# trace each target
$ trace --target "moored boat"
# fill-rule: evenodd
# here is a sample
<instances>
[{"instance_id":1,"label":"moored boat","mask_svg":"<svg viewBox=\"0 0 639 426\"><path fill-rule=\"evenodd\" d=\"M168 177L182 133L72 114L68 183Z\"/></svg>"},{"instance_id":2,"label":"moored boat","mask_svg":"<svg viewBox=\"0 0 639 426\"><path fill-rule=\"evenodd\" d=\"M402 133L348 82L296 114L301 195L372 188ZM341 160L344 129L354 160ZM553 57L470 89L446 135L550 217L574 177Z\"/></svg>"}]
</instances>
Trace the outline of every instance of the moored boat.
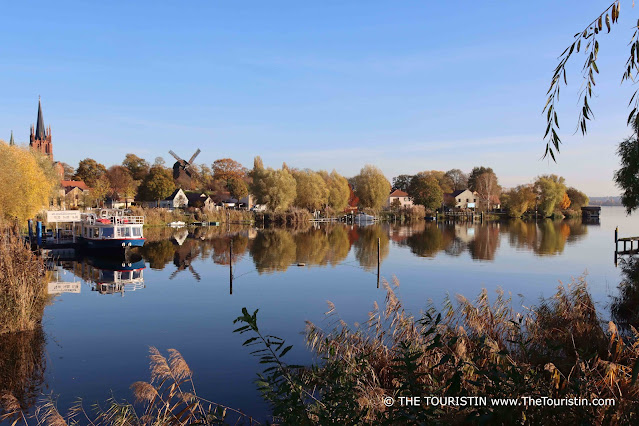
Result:
<instances>
[{"instance_id":1,"label":"moored boat","mask_svg":"<svg viewBox=\"0 0 639 426\"><path fill-rule=\"evenodd\" d=\"M81 215L81 221L76 223L76 235L78 235L81 242L91 249L123 249L129 247L140 247L144 245L145 239L143 235L144 216L132 216L129 211L117 209L102 209L91 213L85 213Z\"/></svg>"}]
</instances>

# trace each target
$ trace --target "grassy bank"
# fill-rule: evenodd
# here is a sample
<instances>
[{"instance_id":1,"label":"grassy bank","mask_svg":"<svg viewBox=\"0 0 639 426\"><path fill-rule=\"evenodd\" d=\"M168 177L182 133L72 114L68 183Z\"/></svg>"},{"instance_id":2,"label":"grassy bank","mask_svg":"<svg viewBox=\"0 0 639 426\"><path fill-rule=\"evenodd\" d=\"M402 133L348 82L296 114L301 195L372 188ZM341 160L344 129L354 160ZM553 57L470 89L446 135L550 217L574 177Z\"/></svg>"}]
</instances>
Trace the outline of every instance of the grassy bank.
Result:
<instances>
[{"instance_id":1,"label":"grassy bank","mask_svg":"<svg viewBox=\"0 0 639 426\"><path fill-rule=\"evenodd\" d=\"M34 330L40 326L44 309L48 299L46 287L46 270L43 260L33 253L21 237L18 227L2 225L0 229L0 335L4 333Z\"/></svg>"},{"instance_id":2,"label":"grassy bank","mask_svg":"<svg viewBox=\"0 0 639 426\"><path fill-rule=\"evenodd\" d=\"M198 210L188 211L177 209L170 211L167 209L134 207L132 210L133 215L145 216L145 226L164 226L172 222L181 221L187 223L206 221L212 222L251 223L254 219L254 213L243 210L223 209L207 212L202 212Z\"/></svg>"}]
</instances>

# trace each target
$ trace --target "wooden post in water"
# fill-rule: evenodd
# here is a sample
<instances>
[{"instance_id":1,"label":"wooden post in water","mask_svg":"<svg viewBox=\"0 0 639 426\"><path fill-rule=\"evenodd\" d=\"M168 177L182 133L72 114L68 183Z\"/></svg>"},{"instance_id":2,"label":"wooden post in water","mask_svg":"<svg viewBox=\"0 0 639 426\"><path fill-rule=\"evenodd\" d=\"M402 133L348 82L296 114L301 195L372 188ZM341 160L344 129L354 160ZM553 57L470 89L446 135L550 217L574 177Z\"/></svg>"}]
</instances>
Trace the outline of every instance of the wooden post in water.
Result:
<instances>
[{"instance_id":1,"label":"wooden post in water","mask_svg":"<svg viewBox=\"0 0 639 426\"><path fill-rule=\"evenodd\" d=\"M379 288L380 280L380 271L381 257L380 253L381 245L381 238L378 238L377 253L377 288Z\"/></svg>"},{"instance_id":2,"label":"wooden post in water","mask_svg":"<svg viewBox=\"0 0 639 426\"><path fill-rule=\"evenodd\" d=\"M233 293L233 273L232 269L233 253L233 241L231 236L230 243L229 263L229 269L230 273L229 278L230 276L230 295L234 294Z\"/></svg>"}]
</instances>

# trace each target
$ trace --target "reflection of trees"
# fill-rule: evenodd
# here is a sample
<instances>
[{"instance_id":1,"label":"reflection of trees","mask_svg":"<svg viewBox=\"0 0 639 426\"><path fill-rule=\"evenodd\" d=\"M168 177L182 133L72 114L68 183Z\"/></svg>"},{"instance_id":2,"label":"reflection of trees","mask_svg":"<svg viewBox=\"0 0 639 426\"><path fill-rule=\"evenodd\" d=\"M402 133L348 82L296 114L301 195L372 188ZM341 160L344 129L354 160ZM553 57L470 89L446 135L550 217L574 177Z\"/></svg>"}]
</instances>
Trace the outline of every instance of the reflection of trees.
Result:
<instances>
[{"instance_id":1,"label":"reflection of trees","mask_svg":"<svg viewBox=\"0 0 639 426\"><path fill-rule=\"evenodd\" d=\"M37 399L41 394L41 389L44 382L45 362L45 336L41 327L36 330L16 333L8 333L0 335L0 395L5 392L14 396L19 402L25 412L36 403Z\"/></svg>"},{"instance_id":2,"label":"reflection of trees","mask_svg":"<svg viewBox=\"0 0 639 426\"><path fill-rule=\"evenodd\" d=\"M170 240L167 239L153 242L146 242L143 247L140 248L140 252L145 260L149 262L149 266L153 269L162 270L170 262L174 259L175 247Z\"/></svg>"},{"instance_id":3,"label":"reflection of trees","mask_svg":"<svg viewBox=\"0 0 639 426\"><path fill-rule=\"evenodd\" d=\"M622 275L622 280L618 287L619 295L613 298L613 302L611 306L612 319L624 330L629 331L631 326L639 329L639 258L633 257L621 259L620 264Z\"/></svg>"},{"instance_id":4,"label":"reflection of trees","mask_svg":"<svg viewBox=\"0 0 639 426\"><path fill-rule=\"evenodd\" d=\"M424 224L423 231L412 233L405 238L399 241L400 246L401 245L410 247L412 253L418 256L425 257L434 257L440 251L449 247L454 240L455 232L454 228L445 226L440 229L436 223L429 222Z\"/></svg>"},{"instance_id":5,"label":"reflection of trees","mask_svg":"<svg viewBox=\"0 0 639 426\"><path fill-rule=\"evenodd\" d=\"M475 238L467 245L472 258L482 260L494 260L494 257L500 242L500 237L499 228L495 223L491 223L484 225L475 227Z\"/></svg>"},{"instance_id":6,"label":"reflection of trees","mask_svg":"<svg viewBox=\"0 0 639 426\"><path fill-rule=\"evenodd\" d=\"M359 261L360 265L366 269L371 270L377 267L378 245L378 239L380 239L380 259L382 260L388 256L389 252L389 237L387 231L383 228L381 224L374 224L362 227L357 227L357 238L354 242L355 250L355 258Z\"/></svg>"},{"instance_id":7,"label":"reflection of trees","mask_svg":"<svg viewBox=\"0 0 639 426\"><path fill-rule=\"evenodd\" d=\"M341 225L337 225L327 228L328 235L327 235L329 250L327 254L327 262L334 266L340 263L348 256L351 246L346 227Z\"/></svg>"},{"instance_id":8,"label":"reflection of trees","mask_svg":"<svg viewBox=\"0 0 639 426\"><path fill-rule=\"evenodd\" d=\"M234 264L241 259L247 250L249 241L247 236L239 234L228 237L217 237L207 241L203 244L211 247L213 251L213 255L212 256L214 263L224 265L229 265L230 261L230 241L233 240L233 256L232 260Z\"/></svg>"},{"instance_id":9,"label":"reflection of trees","mask_svg":"<svg viewBox=\"0 0 639 426\"><path fill-rule=\"evenodd\" d=\"M327 255L330 249L327 236L323 229L311 229L308 231L294 234L294 240L296 247L296 262L299 263L301 262L310 265L325 265L327 261Z\"/></svg>"},{"instance_id":10,"label":"reflection of trees","mask_svg":"<svg viewBox=\"0 0 639 426\"><path fill-rule=\"evenodd\" d=\"M262 231L258 233L250 248L250 253L257 270L260 272L274 271L285 271L295 261L296 255L296 246L292 234L286 230L274 229Z\"/></svg>"},{"instance_id":11,"label":"reflection of trees","mask_svg":"<svg viewBox=\"0 0 639 426\"><path fill-rule=\"evenodd\" d=\"M525 222L519 218L501 226L503 230L509 233L509 241L512 246L519 248L526 248L531 249L536 253L540 255L552 255L561 254L565 247L566 243L573 243L581 239L587 232L587 228L580 220L560 221L553 221L549 219L538 222Z\"/></svg>"}]
</instances>

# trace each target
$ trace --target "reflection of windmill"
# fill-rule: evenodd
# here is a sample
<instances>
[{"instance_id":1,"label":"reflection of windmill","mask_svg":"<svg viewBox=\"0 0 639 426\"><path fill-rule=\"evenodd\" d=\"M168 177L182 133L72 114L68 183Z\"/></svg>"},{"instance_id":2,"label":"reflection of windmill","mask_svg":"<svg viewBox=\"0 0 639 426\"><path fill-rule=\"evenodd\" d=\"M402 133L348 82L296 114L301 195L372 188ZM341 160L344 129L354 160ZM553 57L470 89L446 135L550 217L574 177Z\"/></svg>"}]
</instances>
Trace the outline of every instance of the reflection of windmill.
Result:
<instances>
[{"instance_id":1,"label":"reflection of windmill","mask_svg":"<svg viewBox=\"0 0 639 426\"><path fill-rule=\"evenodd\" d=\"M198 154L202 151L198 148L188 162L181 158L171 150L168 152L177 160L173 166L173 176L177 181L184 173L190 179L193 175L198 176L197 172L192 166L193 163Z\"/></svg>"},{"instance_id":2,"label":"reflection of windmill","mask_svg":"<svg viewBox=\"0 0 639 426\"><path fill-rule=\"evenodd\" d=\"M187 244L177 248L177 250L175 251L173 263L177 268L169 277L171 280L180 272L187 269L189 270L197 281L201 281L201 276L197 273L191 264L193 260L197 258L199 251L193 247L193 244ZM195 243L195 241L191 240L190 243Z\"/></svg>"}]
</instances>

